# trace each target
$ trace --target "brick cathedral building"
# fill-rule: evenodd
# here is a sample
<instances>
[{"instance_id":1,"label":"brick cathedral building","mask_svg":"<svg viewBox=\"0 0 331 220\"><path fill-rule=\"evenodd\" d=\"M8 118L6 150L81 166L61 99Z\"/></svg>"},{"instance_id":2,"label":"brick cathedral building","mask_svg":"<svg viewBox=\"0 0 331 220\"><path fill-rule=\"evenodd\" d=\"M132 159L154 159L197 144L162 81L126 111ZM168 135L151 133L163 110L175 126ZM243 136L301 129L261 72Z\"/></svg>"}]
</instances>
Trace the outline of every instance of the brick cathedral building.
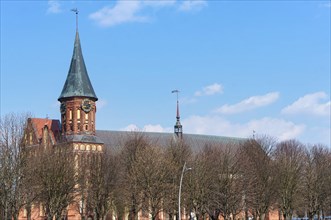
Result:
<instances>
[{"instance_id":1,"label":"brick cathedral building","mask_svg":"<svg viewBox=\"0 0 331 220\"><path fill-rule=\"evenodd\" d=\"M24 146L31 147L42 145L53 146L65 144L75 151L81 153L93 153L102 152L105 147L120 146L122 138L129 132L121 131L96 131L96 116L97 110L96 103L98 99L93 88L91 81L90 81L83 57L78 29L77 28L75 37L73 53L67 77L59 97L61 119L29 118L24 136ZM148 138L156 140L161 146L166 145L169 140L173 140L185 138L185 141L194 148L197 148L199 143L226 141L232 141L233 138L199 135L188 135L183 136L182 126L180 122L179 107L178 99L177 104L176 121L174 127L174 133L145 133ZM44 220L46 217L41 203L32 207L31 219L38 220ZM67 219L72 220L81 219L80 214L69 206L67 214ZM20 220L27 219L27 215L26 210L22 210L19 217Z\"/></svg>"},{"instance_id":2,"label":"brick cathedral building","mask_svg":"<svg viewBox=\"0 0 331 220\"><path fill-rule=\"evenodd\" d=\"M67 77L59 97L61 119L29 118L26 130L24 137L25 145L30 147L37 146L44 143L48 145L53 146L65 143L75 151L79 152L92 153L102 152L106 147L120 146L122 138L129 132L121 131L106 131L96 130L96 120L97 110L96 103L98 99L89 78L83 57L78 29L77 28L75 38L72 58ZM179 140L183 139L194 151L200 149L207 143L214 144L228 142L237 142L245 139L228 137L203 135L183 134L183 129L180 121L179 104L177 98L176 119L173 133L155 133L151 132L145 133L147 137L158 142L159 146L166 146L169 140ZM31 217L34 220L44 220L46 217L41 203L33 206ZM69 206L66 219L71 220L77 220L82 218L79 213ZM26 210L20 212L19 220L23 220L27 219Z\"/></svg>"}]
</instances>

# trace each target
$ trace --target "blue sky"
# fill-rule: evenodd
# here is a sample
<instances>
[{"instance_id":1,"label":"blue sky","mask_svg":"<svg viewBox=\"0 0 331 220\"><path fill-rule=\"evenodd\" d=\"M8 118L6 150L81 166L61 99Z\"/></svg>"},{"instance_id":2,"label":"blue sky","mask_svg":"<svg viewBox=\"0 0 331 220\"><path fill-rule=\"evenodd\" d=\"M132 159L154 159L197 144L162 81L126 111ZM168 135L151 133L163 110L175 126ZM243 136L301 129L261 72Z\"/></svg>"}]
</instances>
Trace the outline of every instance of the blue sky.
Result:
<instances>
[{"instance_id":1,"label":"blue sky","mask_svg":"<svg viewBox=\"0 0 331 220\"><path fill-rule=\"evenodd\" d=\"M79 8L79 32L85 61L89 75L98 98L97 129L116 130L128 130L137 129L146 131L173 132L176 110L176 96L170 92L175 89L181 90L179 95L181 119L184 132L225 136L250 137L254 133L271 135L281 140L295 138L305 143L321 143L331 147L330 128L330 19L331 1L186 1L180 0L144 1L7 1L1 0L1 116L11 112L31 112L34 117L60 118L58 99L66 78L72 54L75 32L75 15L70 9Z\"/></svg>"}]
</instances>

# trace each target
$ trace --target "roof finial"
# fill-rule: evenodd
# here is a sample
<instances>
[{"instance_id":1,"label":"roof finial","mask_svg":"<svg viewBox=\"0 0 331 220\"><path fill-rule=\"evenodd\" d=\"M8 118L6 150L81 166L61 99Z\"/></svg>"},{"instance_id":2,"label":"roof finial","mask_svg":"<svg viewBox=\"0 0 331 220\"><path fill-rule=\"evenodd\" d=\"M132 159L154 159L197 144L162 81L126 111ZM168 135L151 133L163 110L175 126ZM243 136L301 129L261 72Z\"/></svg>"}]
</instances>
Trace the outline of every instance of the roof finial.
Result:
<instances>
[{"instance_id":1,"label":"roof finial","mask_svg":"<svg viewBox=\"0 0 331 220\"><path fill-rule=\"evenodd\" d=\"M78 14L79 12L77 8L73 8L75 9L71 9L71 11L75 12L76 16L76 30L78 33Z\"/></svg>"}]
</instances>

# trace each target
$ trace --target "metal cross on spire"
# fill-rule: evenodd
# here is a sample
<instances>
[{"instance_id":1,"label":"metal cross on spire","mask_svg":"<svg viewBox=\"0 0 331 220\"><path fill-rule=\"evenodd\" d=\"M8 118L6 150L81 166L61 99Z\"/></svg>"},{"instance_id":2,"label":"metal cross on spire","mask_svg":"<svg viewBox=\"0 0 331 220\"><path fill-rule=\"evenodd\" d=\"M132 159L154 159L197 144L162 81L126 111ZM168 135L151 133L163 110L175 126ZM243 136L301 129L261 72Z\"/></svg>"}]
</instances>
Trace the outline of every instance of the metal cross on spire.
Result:
<instances>
[{"instance_id":1,"label":"metal cross on spire","mask_svg":"<svg viewBox=\"0 0 331 220\"><path fill-rule=\"evenodd\" d=\"M71 11L75 12L76 16L76 30L78 33L78 14L79 12L77 8L73 8L75 9L71 9Z\"/></svg>"}]
</instances>

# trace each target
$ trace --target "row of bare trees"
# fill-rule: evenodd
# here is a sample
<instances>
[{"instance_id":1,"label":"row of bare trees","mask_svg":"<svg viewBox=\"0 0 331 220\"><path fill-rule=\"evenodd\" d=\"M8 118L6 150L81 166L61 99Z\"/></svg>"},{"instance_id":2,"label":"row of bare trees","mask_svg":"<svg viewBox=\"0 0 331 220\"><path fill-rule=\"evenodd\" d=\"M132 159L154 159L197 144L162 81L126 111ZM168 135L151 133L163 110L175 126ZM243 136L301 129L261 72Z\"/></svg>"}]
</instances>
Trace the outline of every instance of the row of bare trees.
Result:
<instances>
[{"instance_id":1,"label":"row of bare trees","mask_svg":"<svg viewBox=\"0 0 331 220\"><path fill-rule=\"evenodd\" d=\"M18 219L19 210L26 209L27 218L31 219L32 209L38 205L47 219L60 219L68 214L68 206L76 210L84 220L90 217L97 220L104 219L108 216L114 216L119 219L127 217L131 220L136 220L140 214L152 219L158 219L162 213L171 219L178 215L178 195L180 176L185 162L193 169L185 173L183 183L182 198L185 214L191 218L203 219L207 216L213 220L223 217L225 220L251 216L255 219L264 220L269 211L276 210L283 219L290 219L294 216L309 217L331 215L331 152L323 145L305 145L295 140L289 140L278 142L273 138L266 136L236 142L200 143L200 149L195 151L183 141L169 140L166 146L159 146L158 141L150 138L146 134L133 132L124 137L120 148L115 149L105 145L105 152L91 153L74 152L70 145L63 144L55 147L47 144L42 144L29 148L23 147L22 141L26 115L9 114L1 119L0 130L0 219Z\"/></svg>"}]
</instances>

